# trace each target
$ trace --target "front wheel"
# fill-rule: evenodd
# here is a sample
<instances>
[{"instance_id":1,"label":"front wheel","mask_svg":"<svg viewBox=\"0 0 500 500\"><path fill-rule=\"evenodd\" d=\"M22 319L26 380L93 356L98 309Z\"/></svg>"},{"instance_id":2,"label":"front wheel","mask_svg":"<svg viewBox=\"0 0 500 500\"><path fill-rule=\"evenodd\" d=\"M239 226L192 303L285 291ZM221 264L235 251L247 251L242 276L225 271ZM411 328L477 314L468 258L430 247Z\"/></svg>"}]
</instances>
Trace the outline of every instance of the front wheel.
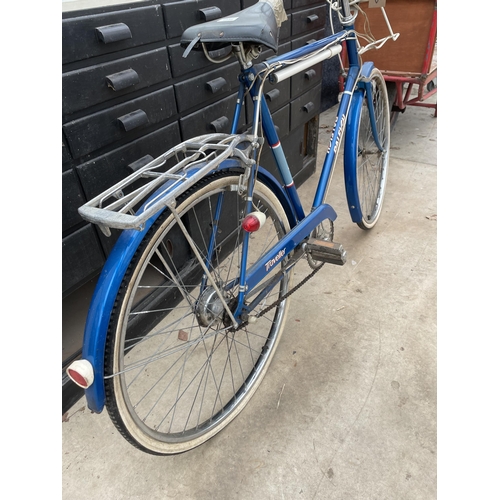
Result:
<instances>
[{"instance_id":1,"label":"front wheel","mask_svg":"<svg viewBox=\"0 0 500 500\"><path fill-rule=\"evenodd\" d=\"M363 84L353 97L353 108L348 120L348 131L346 142L345 167L346 171L346 186L351 215L359 227L366 230L373 228L380 216L385 192L389 159L390 139L390 113L387 90L384 78L380 71L374 67L367 82Z\"/></svg>"},{"instance_id":2,"label":"front wheel","mask_svg":"<svg viewBox=\"0 0 500 500\"><path fill-rule=\"evenodd\" d=\"M257 319L236 330L228 319L222 300L207 280L199 263L173 215L167 209L150 229L133 257L118 294L109 328L105 356L105 382L107 410L116 427L128 441L143 451L155 454L175 454L189 450L203 443L220 431L240 413L261 382L276 350L285 319L287 300L279 301L291 286L291 273L283 263L271 271L281 276L265 294L261 292L249 297L255 315L274 304L275 306ZM247 199L238 192L239 172L225 171L203 180L183 195L178 204L177 211L230 309L234 309L239 287L243 233L241 223ZM252 203L268 217L263 227L251 235L248 250L247 269L273 246L290 228L284 209L274 194L262 182L256 181Z\"/></svg>"}]
</instances>

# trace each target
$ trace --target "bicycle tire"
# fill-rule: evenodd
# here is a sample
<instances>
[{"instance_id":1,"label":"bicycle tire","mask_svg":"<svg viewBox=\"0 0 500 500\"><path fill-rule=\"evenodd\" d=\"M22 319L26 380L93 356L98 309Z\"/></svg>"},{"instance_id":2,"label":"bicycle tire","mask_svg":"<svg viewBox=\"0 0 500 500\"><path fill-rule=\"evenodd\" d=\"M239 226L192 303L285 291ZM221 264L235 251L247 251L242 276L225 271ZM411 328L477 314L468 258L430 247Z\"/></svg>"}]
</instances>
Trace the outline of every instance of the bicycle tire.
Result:
<instances>
[{"instance_id":1,"label":"bicycle tire","mask_svg":"<svg viewBox=\"0 0 500 500\"><path fill-rule=\"evenodd\" d=\"M130 443L143 451L158 455L169 455L185 452L205 442L223 429L240 413L261 383L274 355L282 332L287 310L287 299L255 321L235 332L224 320L221 303L207 286L203 295L199 293L203 273L170 211L166 210L150 229L132 259L119 290L110 322L105 354L105 386L107 411L115 426ZM213 229L216 201L222 200L222 210L219 218L215 251L209 265L210 272L221 286L232 284L225 292L230 307L239 283L231 283L239 273L238 269L241 245L241 219L246 201L237 192L240 171L224 171L202 180L180 198L177 209L201 253L206 255L208 237ZM256 180L253 200L256 207L268 216L261 230L251 234L248 267L290 229L285 211L277 198L269 188ZM292 271L285 271L283 279L260 301L255 313L285 294L291 286Z\"/></svg>"},{"instance_id":2,"label":"bicycle tire","mask_svg":"<svg viewBox=\"0 0 500 500\"><path fill-rule=\"evenodd\" d=\"M378 69L373 68L368 79L372 89L372 97L375 114L375 126L383 149L381 152L375 142L368 109L367 95L364 96L359 114L355 149L357 153L356 160L356 186L362 217L357 223L359 227L365 230L373 228L377 222L381 213L386 186L390 147L390 113L387 90L383 75Z\"/></svg>"}]
</instances>

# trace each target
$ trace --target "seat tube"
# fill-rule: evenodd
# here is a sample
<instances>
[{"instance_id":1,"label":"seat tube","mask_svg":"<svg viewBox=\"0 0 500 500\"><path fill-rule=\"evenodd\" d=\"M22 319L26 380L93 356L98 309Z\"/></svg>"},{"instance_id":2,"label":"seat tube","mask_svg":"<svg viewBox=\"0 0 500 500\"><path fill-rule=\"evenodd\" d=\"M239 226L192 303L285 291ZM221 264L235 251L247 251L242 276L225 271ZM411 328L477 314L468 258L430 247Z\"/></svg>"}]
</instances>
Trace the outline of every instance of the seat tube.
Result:
<instances>
[{"instance_id":1,"label":"seat tube","mask_svg":"<svg viewBox=\"0 0 500 500\"><path fill-rule=\"evenodd\" d=\"M240 81L240 83L235 107L233 116L233 120L231 130L231 134L237 134L238 125L241 113L243 103L245 87L243 82Z\"/></svg>"},{"instance_id":2,"label":"seat tube","mask_svg":"<svg viewBox=\"0 0 500 500\"><path fill-rule=\"evenodd\" d=\"M258 113L260 110L260 116L262 119L262 125L265 137L271 149L279 173L284 184L285 190L289 198L297 220L301 220L306 216L301 203L279 138L274 125L271 114L264 96L262 94L258 107L256 102L259 96L259 86L255 85L251 87L250 91L254 104L254 124L259 118ZM264 85L263 81L260 85Z\"/></svg>"}]
</instances>

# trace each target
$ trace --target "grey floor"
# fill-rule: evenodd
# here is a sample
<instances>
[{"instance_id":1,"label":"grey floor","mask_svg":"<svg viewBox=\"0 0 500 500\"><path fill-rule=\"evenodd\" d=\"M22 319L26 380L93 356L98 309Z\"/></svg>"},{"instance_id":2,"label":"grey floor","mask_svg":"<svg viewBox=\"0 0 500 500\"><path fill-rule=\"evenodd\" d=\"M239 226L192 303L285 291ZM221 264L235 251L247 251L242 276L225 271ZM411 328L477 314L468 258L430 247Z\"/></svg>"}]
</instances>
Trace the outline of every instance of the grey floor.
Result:
<instances>
[{"instance_id":1,"label":"grey floor","mask_svg":"<svg viewBox=\"0 0 500 500\"><path fill-rule=\"evenodd\" d=\"M106 413L91 414L82 398L69 412L69 417L62 425L62 494L64 499L190 499L197 500L330 499L355 500L360 499L429 500L437 497L436 374L437 263L436 252L437 214L436 184L437 170L436 138L437 120L430 109L411 107L400 117L392 134L391 161L383 213L375 229L366 233L350 222L344 193L342 163L338 162L328 199L338 213L335 240L344 244L349 259L344 267L327 266L311 281L292 296L286 330L266 379L242 414L230 426L206 444L190 452L172 457L157 457L140 452L127 443L114 428ZM326 152L335 108L321 115L319 158ZM301 197L312 201L318 172L299 189ZM296 282L308 272L307 265L298 265Z\"/></svg>"}]
</instances>

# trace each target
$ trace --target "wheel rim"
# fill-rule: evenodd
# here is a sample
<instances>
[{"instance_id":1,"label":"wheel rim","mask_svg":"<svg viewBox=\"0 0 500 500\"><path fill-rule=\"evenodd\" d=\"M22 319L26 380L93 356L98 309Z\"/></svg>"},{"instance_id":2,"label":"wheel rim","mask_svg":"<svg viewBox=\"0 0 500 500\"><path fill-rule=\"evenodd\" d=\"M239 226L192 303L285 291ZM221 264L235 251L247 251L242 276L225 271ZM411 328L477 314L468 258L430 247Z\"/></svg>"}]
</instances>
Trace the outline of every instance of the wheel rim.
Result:
<instances>
[{"instance_id":1,"label":"wheel rim","mask_svg":"<svg viewBox=\"0 0 500 500\"><path fill-rule=\"evenodd\" d=\"M113 347L113 361L110 368L115 374L105 382L117 399L113 419L130 438L150 450L164 453L171 445L176 452L192 448L209 438L239 413L259 384L272 357L280 334L286 308L286 300L253 324L236 331L224 325L223 316L210 293L201 294L204 299L215 312L210 322L198 320L201 274L190 259L180 265L176 253L188 251L187 246L175 240L180 234L171 216L163 222L155 240L149 243L143 252L126 292L121 313L117 321L118 337ZM216 189L208 189L201 197L186 204L181 211L183 221L192 233L200 252L204 255L208 248L206 218L213 219L217 199L232 209L223 209L219 225L218 246L210 268L216 283L232 283L224 292L230 305L238 287L234 280L239 274L238 267L241 237L239 221L243 215L243 203L235 190L239 178L220 179ZM253 202L269 217L263 229L251 236L249 266L284 234L287 217L265 186L257 185ZM287 291L289 278L288 274L259 305L256 312L270 304ZM138 324L151 322L148 317L154 318L154 324L147 336ZM170 295L176 298L160 299L160 295ZM171 274L179 274L173 280Z\"/></svg>"}]
</instances>

